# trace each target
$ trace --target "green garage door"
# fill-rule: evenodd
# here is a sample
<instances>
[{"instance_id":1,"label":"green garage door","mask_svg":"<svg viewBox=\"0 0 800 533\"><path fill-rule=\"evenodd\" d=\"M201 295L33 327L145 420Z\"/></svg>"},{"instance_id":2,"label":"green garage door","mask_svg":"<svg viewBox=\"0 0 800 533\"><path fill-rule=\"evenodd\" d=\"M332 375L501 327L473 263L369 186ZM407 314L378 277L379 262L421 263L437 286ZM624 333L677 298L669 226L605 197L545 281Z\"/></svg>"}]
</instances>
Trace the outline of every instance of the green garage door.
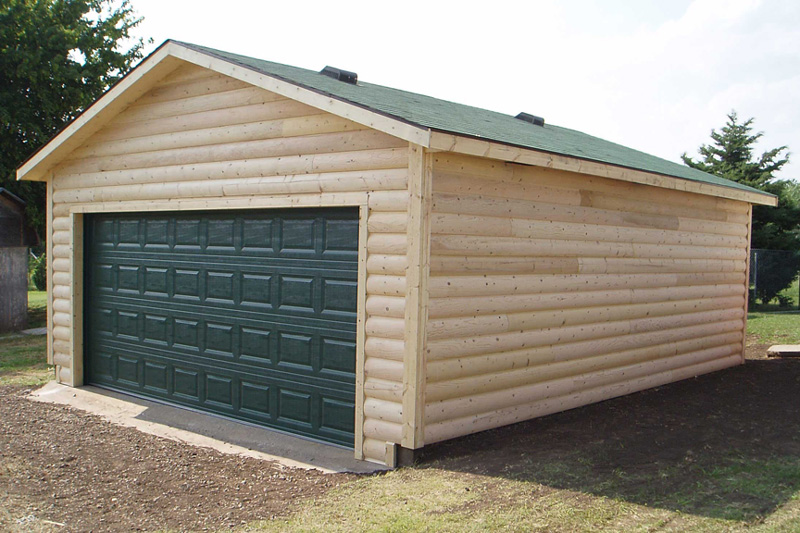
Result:
<instances>
[{"instance_id":1,"label":"green garage door","mask_svg":"<svg viewBox=\"0 0 800 533\"><path fill-rule=\"evenodd\" d=\"M85 221L86 323L86 377L88 382L217 413L317 439L353 446L354 424L358 217L356 209L310 209L141 214L87 215Z\"/></svg>"}]
</instances>

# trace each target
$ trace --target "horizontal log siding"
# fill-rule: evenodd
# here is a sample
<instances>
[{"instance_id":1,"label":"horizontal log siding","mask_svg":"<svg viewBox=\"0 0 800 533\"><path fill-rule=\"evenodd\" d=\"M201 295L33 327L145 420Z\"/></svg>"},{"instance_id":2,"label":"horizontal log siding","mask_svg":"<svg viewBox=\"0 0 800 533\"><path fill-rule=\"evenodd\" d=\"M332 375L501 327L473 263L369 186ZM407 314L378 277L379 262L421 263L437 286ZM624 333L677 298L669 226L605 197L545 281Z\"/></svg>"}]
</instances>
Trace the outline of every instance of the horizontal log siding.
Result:
<instances>
[{"instance_id":1,"label":"horizontal log siding","mask_svg":"<svg viewBox=\"0 0 800 533\"><path fill-rule=\"evenodd\" d=\"M565 172L444 153L434 155L430 294L426 349L425 443L431 443L567 409L741 363L745 297L744 286L748 240L748 204ZM387 288L371 304L398 318L403 310ZM390 287L394 267L384 260L373 267L385 269L386 287Z\"/></svg>"},{"instance_id":2,"label":"horizontal log siding","mask_svg":"<svg viewBox=\"0 0 800 533\"><path fill-rule=\"evenodd\" d=\"M53 184L54 215L53 226L53 356L62 382L73 384L73 358L82 354L72 354L71 251L74 241L69 211L79 205L100 205L109 210L169 209L179 199L186 206L216 208L247 207L249 202L267 198L284 206L309 205L323 201L331 205L352 203L352 198L368 198L368 263L364 423L366 457L383 463L387 441L399 443L402 404L403 312L405 292L408 143L199 67L182 67L114 119L56 169Z\"/></svg>"}]
</instances>

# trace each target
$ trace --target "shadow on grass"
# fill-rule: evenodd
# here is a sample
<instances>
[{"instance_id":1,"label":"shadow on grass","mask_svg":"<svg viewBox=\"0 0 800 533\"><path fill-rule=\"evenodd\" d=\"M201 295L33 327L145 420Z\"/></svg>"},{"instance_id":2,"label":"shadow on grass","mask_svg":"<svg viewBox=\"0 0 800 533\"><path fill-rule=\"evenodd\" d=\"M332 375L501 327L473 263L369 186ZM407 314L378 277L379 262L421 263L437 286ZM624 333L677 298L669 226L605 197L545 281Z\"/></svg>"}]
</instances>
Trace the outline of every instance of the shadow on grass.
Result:
<instances>
[{"instance_id":1,"label":"shadow on grass","mask_svg":"<svg viewBox=\"0 0 800 533\"><path fill-rule=\"evenodd\" d=\"M594 405L426 447L420 465L500 477L578 491L644 505L707 517L748 522L769 514L800 490L800 363L799 359L749 360L746 365Z\"/></svg>"}]
</instances>

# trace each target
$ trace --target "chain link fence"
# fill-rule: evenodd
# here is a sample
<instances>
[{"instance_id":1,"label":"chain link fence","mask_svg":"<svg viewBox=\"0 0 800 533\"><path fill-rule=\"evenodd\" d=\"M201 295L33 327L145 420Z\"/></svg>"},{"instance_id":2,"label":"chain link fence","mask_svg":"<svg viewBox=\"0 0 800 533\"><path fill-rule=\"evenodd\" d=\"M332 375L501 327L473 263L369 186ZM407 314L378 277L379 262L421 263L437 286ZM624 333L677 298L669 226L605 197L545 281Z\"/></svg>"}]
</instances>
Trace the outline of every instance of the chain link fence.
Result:
<instances>
[{"instance_id":1,"label":"chain link fence","mask_svg":"<svg viewBox=\"0 0 800 533\"><path fill-rule=\"evenodd\" d=\"M800 272L800 253L780 250L752 249L750 258L749 297L749 306L751 310L787 310L800 309L800 284L797 279Z\"/></svg>"}]
</instances>

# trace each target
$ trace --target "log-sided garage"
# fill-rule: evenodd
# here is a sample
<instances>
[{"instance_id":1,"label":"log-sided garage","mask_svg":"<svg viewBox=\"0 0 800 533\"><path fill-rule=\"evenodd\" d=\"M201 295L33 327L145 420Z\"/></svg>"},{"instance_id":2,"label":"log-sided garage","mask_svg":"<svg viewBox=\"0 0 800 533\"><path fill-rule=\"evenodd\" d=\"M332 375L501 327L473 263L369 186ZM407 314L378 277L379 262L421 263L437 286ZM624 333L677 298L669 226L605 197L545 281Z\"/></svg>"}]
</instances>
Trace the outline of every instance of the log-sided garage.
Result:
<instances>
[{"instance_id":1,"label":"log-sided garage","mask_svg":"<svg viewBox=\"0 0 800 533\"><path fill-rule=\"evenodd\" d=\"M775 205L774 196L544 121L531 114L507 115L362 82L355 73L328 67L318 73L168 40L18 170L19 179L46 181L48 205L48 355L59 382L76 387L90 383L206 411L353 448L357 458L394 465L400 451L598 401L743 363L751 205Z\"/></svg>"}]
</instances>

